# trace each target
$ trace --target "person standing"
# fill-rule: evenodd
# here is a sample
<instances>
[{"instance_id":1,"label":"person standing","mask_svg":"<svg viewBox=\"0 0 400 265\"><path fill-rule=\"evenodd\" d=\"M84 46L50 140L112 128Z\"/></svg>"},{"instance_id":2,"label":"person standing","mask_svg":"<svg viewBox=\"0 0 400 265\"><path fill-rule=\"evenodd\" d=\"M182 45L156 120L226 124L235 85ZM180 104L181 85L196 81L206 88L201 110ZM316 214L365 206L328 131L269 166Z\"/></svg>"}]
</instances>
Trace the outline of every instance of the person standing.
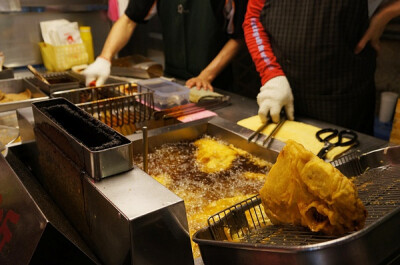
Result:
<instances>
[{"instance_id":1,"label":"person standing","mask_svg":"<svg viewBox=\"0 0 400 265\"><path fill-rule=\"evenodd\" d=\"M379 39L387 23L394 17L400 14L400 0L392 1L382 6L375 12L368 10L368 0L249 0L247 11L243 25L246 43L257 69L261 76L262 84L257 99L259 106L259 116L265 123L269 114L274 122L279 121L279 113L284 108L289 119L294 120L294 114L327 122L372 135L375 106L375 83L374 76L376 65L376 52L379 48ZM380 5L374 0L374 6ZM372 14L372 19L368 16Z\"/></svg>"},{"instance_id":2,"label":"person standing","mask_svg":"<svg viewBox=\"0 0 400 265\"><path fill-rule=\"evenodd\" d=\"M161 22L164 46L165 64L165 75L187 80L186 85L190 87L196 86L199 90L201 88L213 90L213 85L222 88L229 88L232 81L231 71L229 64L235 55L245 46L242 25L247 4L247 0L130 0L124 15L119 18L113 26L107 38L101 53L94 63L90 65L83 73L86 77L87 85L95 80L97 85L102 85L110 73L111 59L127 44L138 23L145 23L157 12Z\"/></svg>"}]
</instances>

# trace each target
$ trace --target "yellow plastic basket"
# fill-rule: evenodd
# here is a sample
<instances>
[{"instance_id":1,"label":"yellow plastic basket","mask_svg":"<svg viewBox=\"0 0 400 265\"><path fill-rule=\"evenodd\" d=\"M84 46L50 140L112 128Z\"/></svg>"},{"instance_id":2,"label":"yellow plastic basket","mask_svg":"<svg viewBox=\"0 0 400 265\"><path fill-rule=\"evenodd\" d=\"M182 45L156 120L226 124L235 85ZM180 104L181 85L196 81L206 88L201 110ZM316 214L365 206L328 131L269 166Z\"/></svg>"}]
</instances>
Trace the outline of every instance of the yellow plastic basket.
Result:
<instances>
[{"instance_id":1,"label":"yellow plastic basket","mask_svg":"<svg viewBox=\"0 0 400 265\"><path fill-rule=\"evenodd\" d=\"M42 57L44 65L48 71L64 71L69 69L74 66L88 63L88 54L85 47L83 43L55 46L42 42L39 43L39 44Z\"/></svg>"}]
</instances>

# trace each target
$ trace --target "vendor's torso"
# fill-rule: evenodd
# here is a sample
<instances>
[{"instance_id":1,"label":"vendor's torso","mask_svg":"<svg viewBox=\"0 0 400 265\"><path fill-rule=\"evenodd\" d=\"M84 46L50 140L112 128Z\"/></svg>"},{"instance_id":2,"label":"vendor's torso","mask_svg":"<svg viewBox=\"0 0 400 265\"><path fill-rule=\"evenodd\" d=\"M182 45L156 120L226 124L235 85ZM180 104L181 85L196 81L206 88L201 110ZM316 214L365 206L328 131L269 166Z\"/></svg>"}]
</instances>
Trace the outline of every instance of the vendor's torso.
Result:
<instances>
[{"instance_id":1,"label":"vendor's torso","mask_svg":"<svg viewBox=\"0 0 400 265\"><path fill-rule=\"evenodd\" d=\"M273 51L287 77L292 88L295 99L295 108L297 114L311 117L346 126L353 124L352 120L345 122L341 116L352 116L351 112L357 111L367 113L370 118L374 103L374 86L375 52L369 45L358 55L354 54L354 49L366 30L369 22L367 0L266 0L262 15L263 24L269 36Z\"/></svg>"},{"instance_id":2,"label":"vendor's torso","mask_svg":"<svg viewBox=\"0 0 400 265\"><path fill-rule=\"evenodd\" d=\"M221 1L219 0L158 0L158 12L161 22L164 39L164 44L166 71L167 74L181 78L186 79L196 76L205 68L218 53L226 42L228 38L224 24L223 16L218 14L212 1Z\"/></svg>"}]
</instances>

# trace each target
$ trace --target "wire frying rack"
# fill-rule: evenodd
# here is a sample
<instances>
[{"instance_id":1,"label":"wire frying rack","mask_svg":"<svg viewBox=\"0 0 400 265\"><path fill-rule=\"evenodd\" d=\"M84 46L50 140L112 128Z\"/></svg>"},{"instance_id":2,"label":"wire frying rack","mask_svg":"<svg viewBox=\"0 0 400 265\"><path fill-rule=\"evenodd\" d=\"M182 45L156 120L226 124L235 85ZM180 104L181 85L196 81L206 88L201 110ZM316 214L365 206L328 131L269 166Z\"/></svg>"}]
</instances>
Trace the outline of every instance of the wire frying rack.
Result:
<instances>
[{"instance_id":1,"label":"wire frying rack","mask_svg":"<svg viewBox=\"0 0 400 265\"><path fill-rule=\"evenodd\" d=\"M218 241L226 241L257 244L267 246L302 246L325 242L339 237L335 236L330 236L319 233L311 232L308 228L290 225L273 225L265 214L260 197L257 195L232 206L212 216L208 220L208 224L213 238ZM387 165L368 170L368 171L354 178L353 181L358 189L358 193L368 212L365 228L375 223L381 218L394 212L400 207L400 165ZM357 167L357 162L351 166Z\"/></svg>"},{"instance_id":2,"label":"wire frying rack","mask_svg":"<svg viewBox=\"0 0 400 265\"><path fill-rule=\"evenodd\" d=\"M119 83L121 84L103 85L105 86L81 88L55 92L50 96L55 97L63 97L75 104L93 116L109 126L126 135L130 134L136 131L136 124L152 119L154 111L154 105L153 92L136 84L128 83Z\"/></svg>"}]
</instances>

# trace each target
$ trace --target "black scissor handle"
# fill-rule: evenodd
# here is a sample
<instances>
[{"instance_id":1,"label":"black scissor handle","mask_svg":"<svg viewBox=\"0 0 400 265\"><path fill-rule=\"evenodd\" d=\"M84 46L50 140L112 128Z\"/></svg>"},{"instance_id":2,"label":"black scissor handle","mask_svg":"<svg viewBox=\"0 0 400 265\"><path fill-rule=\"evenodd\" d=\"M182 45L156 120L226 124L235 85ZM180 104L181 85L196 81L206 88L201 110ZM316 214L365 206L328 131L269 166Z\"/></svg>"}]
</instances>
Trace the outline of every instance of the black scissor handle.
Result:
<instances>
[{"instance_id":1,"label":"black scissor handle","mask_svg":"<svg viewBox=\"0 0 400 265\"><path fill-rule=\"evenodd\" d=\"M338 137L339 137L336 146L346 146L351 145L357 142L358 136L354 131L350 130L343 130L339 132ZM349 139L345 141L342 139L346 138Z\"/></svg>"},{"instance_id":2,"label":"black scissor handle","mask_svg":"<svg viewBox=\"0 0 400 265\"><path fill-rule=\"evenodd\" d=\"M329 128L324 128L326 129L322 129L316 132L316 138L321 142L325 142L330 140L335 137L339 135L339 131L337 129ZM326 133L330 133L328 135L322 138L321 135Z\"/></svg>"}]
</instances>

